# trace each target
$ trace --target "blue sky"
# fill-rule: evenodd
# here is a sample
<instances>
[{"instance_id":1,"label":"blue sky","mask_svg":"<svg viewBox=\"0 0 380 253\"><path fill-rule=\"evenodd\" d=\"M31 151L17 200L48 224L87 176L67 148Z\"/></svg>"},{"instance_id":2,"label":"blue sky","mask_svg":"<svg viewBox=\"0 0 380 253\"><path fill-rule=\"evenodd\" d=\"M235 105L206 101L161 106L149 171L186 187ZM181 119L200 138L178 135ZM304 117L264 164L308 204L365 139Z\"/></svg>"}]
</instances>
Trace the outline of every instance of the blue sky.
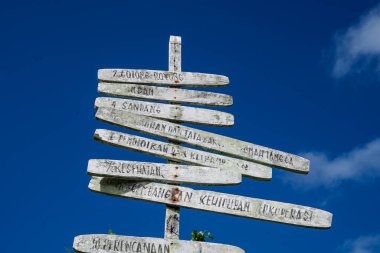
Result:
<instances>
[{"instance_id":1,"label":"blue sky","mask_svg":"<svg viewBox=\"0 0 380 253\"><path fill-rule=\"evenodd\" d=\"M95 142L92 137L96 128L120 129L95 120L93 104L97 94L97 68L120 68L167 69L169 35L182 35L182 70L227 75L231 81L228 87L208 89L234 96L234 106L222 109L235 115L235 126L231 128L199 127L207 130L296 154L301 154L311 159L311 173L305 176L274 169L272 182L262 182L246 179L240 186L206 187L211 190L298 204L324 209L335 214L331 230L315 230L192 210L181 209L181 239L189 239L192 229L206 229L214 234L216 242L238 246L249 252L324 252L371 253L380 251L380 118L380 8L377 1L109 1L2 1L0 11L0 63L2 123L1 168L1 252L63 252L72 245L73 237L80 234L106 233L110 227L117 234L140 236L163 237L165 207L161 205L100 195L90 192L87 187L90 178L86 174L87 161L92 158L103 158L163 162L157 158L111 147Z\"/></svg>"}]
</instances>

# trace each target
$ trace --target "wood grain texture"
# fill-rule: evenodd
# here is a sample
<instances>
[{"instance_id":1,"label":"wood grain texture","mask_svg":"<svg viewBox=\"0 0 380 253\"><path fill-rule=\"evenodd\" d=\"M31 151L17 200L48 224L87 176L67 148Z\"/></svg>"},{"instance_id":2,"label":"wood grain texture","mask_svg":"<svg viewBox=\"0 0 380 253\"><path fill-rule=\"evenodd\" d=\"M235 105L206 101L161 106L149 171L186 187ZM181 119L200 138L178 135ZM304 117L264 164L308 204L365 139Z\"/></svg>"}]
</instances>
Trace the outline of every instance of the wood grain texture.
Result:
<instances>
[{"instance_id":1,"label":"wood grain texture","mask_svg":"<svg viewBox=\"0 0 380 253\"><path fill-rule=\"evenodd\" d=\"M240 196L210 191L200 190L194 190L190 188L178 186L173 186L151 182L133 182L117 179L109 178L93 177L89 183L89 187L92 191L109 195L153 202L173 205L206 211L214 212L236 216L280 223L298 226L314 228L330 228L332 221L332 214L319 209L287 203Z\"/></svg>"},{"instance_id":2,"label":"wood grain texture","mask_svg":"<svg viewBox=\"0 0 380 253\"><path fill-rule=\"evenodd\" d=\"M195 90L191 90L174 88L158 87L138 84L116 83L98 83L98 92L104 94L114 96L124 97L129 98L135 98L149 100L153 100L170 102L175 103L184 103L200 105L215 106L230 106L233 104L233 100L231 96L225 94L201 91Z\"/></svg>"},{"instance_id":3,"label":"wood grain texture","mask_svg":"<svg viewBox=\"0 0 380 253\"><path fill-rule=\"evenodd\" d=\"M98 80L101 81L112 82L131 83L150 84L154 85L175 86L209 87L213 87L224 86L228 85L229 81L228 77L220 75L201 73L188 72L168 71L150 70L136 69L98 69Z\"/></svg>"},{"instance_id":4,"label":"wood grain texture","mask_svg":"<svg viewBox=\"0 0 380 253\"><path fill-rule=\"evenodd\" d=\"M101 97L96 99L95 103L95 107L106 107L125 111L141 115L154 117L155 118L168 119L177 122L182 122L205 125L218 126L232 126L234 123L234 118L232 114L214 110L169 104L156 103L125 99L115 98Z\"/></svg>"},{"instance_id":5,"label":"wood grain texture","mask_svg":"<svg viewBox=\"0 0 380 253\"><path fill-rule=\"evenodd\" d=\"M235 139L220 135L165 121L149 117L134 114L123 111L110 108L99 108L96 114L96 118L102 121L136 131L185 143L198 147L239 158L272 166L300 173L309 173L309 160L296 155L258 145Z\"/></svg>"},{"instance_id":6,"label":"wood grain texture","mask_svg":"<svg viewBox=\"0 0 380 253\"><path fill-rule=\"evenodd\" d=\"M272 176L272 171L270 167L238 159L201 151L169 143L154 140L124 133L102 129L97 129L94 135L94 139L103 143L118 147L136 151L152 155L163 158L195 165L199 165L230 170L240 173L245 176L252 178L263 180L270 180Z\"/></svg>"},{"instance_id":7,"label":"wood grain texture","mask_svg":"<svg viewBox=\"0 0 380 253\"><path fill-rule=\"evenodd\" d=\"M127 253L244 253L244 250L234 246L222 244L202 242L178 240L163 239L159 238L123 236L117 235L95 234L89 234L87 235L79 235L74 238L73 249L79 253L116 253L120 252Z\"/></svg>"},{"instance_id":8,"label":"wood grain texture","mask_svg":"<svg viewBox=\"0 0 380 253\"><path fill-rule=\"evenodd\" d=\"M230 170L225 170L218 168L172 164L155 163L145 162L127 161L103 159L91 159L88 163L88 167L87 171L90 176L115 177L130 180L135 180L154 181L178 184L211 185L235 185L241 183L241 174Z\"/></svg>"}]
</instances>

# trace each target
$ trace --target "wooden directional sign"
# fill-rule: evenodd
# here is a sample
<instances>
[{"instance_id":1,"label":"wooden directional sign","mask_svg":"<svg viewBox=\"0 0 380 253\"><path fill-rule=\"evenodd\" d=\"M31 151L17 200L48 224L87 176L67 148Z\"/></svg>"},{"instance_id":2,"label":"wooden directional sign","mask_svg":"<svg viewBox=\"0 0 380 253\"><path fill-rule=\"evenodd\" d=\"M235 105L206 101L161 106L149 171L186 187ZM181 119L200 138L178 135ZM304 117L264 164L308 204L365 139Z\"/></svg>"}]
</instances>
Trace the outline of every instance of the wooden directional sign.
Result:
<instances>
[{"instance_id":1,"label":"wooden directional sign","mask_svg":"<svg viewBox=\"0 0 380 253\"><path fill-rule=\"evenodd\" d=\"M266 166L233 158L215 154L184 147L177 145L154 140L124 133L102 129L96 129L94 136L95 140L111 145L148 154L172 160L191 164L207 166L230 170L240 173L245 176L263 180L269 180L272 176L272 172L271 168Z\"/></svg>"},{"instance_id":2,"label":"wooden directional sign","mask_svg":"<svg viewBox=\"0 0 380 253\"><path fill-rule=\"evenodd\" d=\"M157 118L169 119L178 122L183 122L206 125L221 126L232 126L234 123L234 118L232 114L227 113L214 110L184 106L148 102L126 99L101 97L96 99L95 103L95 107L104 107L117 109L141 115L150 116Z\"/></svg>"},{"instance_id":3,"label":"wooden directional sign","mask_svg":"<svg viewBox=\"0 0 380 253\"><path fill-rule=\"evenodd\" d=\"M280 151L246 142L216 134L192 128L169 122L144 116L134 114L119 110L108 108L99 108L96 114L96 118L103 121L137 131L186 143L199 147L244 159L269 165L289 170L296 172L305 173L309 172L309 160L305 159L301 157Z\"/></svg>"},{"instance_id":4,"label":"wooden directional sign","mask_svg":"<svg viewBox=\"0 0 380 253\"><path fill-rule=\"evenodd\" d=\"M220 75L186 72L164 71L152 70L130 69L98 69L98 80L101 81L117 82L126 83L148 84L170 86L187 86L210 87L223 86L227 85L229 81L228 77Z\"/></svg>"},{"instance_id":5,"label":"wooden directional sign","mask_svg":"<svg viewBox=\"0 0 380 253\"><path fill-rule=\"evenodd\" d=\"M158 203L168 204L183 207L249 218L269 221L305 227L322 228L327 228L331 227L332 219L332 214L325 211L309 207L267 200L239 196L210 191L200 190L177 186L172 186L164 184L151 182L133 182L117 179L109 178L93 177L89 184L90 190L100 193L122 197L148 201Z\"/></svg>"},{"instance_id":6,"label":"wooden directional sign","mask_svg":"<svg viewBox=\"0 0 380 253\"><path fill-rule=\"evenodd\" d=\"M194 90L190 90L174 88L159 87L144 85L135 84L119 83L99 83L98 88L98 92L104 94L115 96L131 98L148 99L162 101L168 101L172 103L185 103L201 105L218 106L228 106L232 105L233 101L232 97L224 94L216 93Z\"/></svg>"},{"instance_id":7,"label":"wooden directional sign","mask_svg":"<svg viewBox=\"0 0 380 253\"><path fill-rule=\"evenodd\" d=\"M219 185L228 185L239 184L243 176L263 180L270 180L272 176L271 166L282 168L294 172L309 173L309 160L292 154L181 125L181 122L215 126L232 126L235 118L231 114L214 110L184 106L179 103L218 106L232 106L232 97L224 94L180 89L184 86L207 87L224 86L229 83L228 77L219 75L185 72L181 72L181 37L171 35L169 43L169 71L130 69L98 69L98 91L104 94L123 98L100 97L95 102L97 119L108 123L166 139L169 142L164 142L129 134L103 129L97 129L94 134L94 139L103 143L167 159L170 164L104 159L91 159L88 164L88 173L92 178L88 186L91 191L103 194L157 203L166 204L165 231L165 239L157 238L94 234L76 236L72 247L79 253L244 253L243 249L233 246L220 244L179 240L180 207L182 207L303 227L326 229L331 227L333 215L326 211L310 207L274 201L183 187L178 184ZM125 99L123 97L170 102L164 104ZM215 153L179 146L183 143L215 152Z\"/></svg>"},{"instance_id":8,"label":"wooden directional sign","mask_svg":"<svg viewBox=\"0 0 380 253\"><path fill-rule=\"evenodd\" d=\"M151 163L147 162L123 161L99 159L91 159L88 164L88 174L93 176L116 177L132 180L145 180L179 184L183 183L187 184L206 185L233 185L241 183L241 174L230 170L225 170L218 168L195 166L190 166L174 164Z\"/></svg>"},{"instance_id":9,"label":"wooden directional sign","mask_svg":"<svg viewBox=\"0 0 380 253\"><path fill-rule=\"evenodd\" d=\"M127 253L244 253L244 250L234 246L224 244L200 242L195 241L173 240L145 237L136 237L115 235L95 234L91 234L87 235L80 235L75 237L73 247L76 252L83 253L116 253L120 252Z\"/></svg>"}]
</instances>

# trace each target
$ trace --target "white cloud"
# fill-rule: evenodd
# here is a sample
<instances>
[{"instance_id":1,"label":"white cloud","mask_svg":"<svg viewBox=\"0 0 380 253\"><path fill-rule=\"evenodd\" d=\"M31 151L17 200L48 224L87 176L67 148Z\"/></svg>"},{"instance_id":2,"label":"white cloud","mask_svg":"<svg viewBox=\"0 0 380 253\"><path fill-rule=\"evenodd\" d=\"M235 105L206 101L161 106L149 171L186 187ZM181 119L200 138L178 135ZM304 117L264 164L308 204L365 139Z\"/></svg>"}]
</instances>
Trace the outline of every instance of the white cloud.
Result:
<instances>
[{"instance_id":1,"label":"white cloud","mask_svg":"<svg viewBox=\"0 0 380 253\"><path fill-rule=\"evenodd\" d=\"M335 63L333 69L333 75L337 78L343 77L351 71L355 69L357 70L367 66L372 63L376 64L377 71L380 71L380 4L365 15L361 17L360 21L356 24L348 28L345 33L336 36L336 48Z\"/></svg>"},{"instance_id":2,"label":"white cloud","mask_svg":"<svg viewBox=\"0 0 380 253\"><path fill-rule=\"evenodd\" d=\"M376 253L380 252L380 234L377 235L363 236L353 240L346 241L342 247L344 252L351 253Z\"/></svg>"},{"instance_id":3,"label":"white cloud","mask_svg":"<svg viewBox=\"0 0 380 253\"><path fill-rule=\"evenodd\" d=\"M308 188L312 188L321 186L326 187L333 187L346 180L360 180L364 178L374 178L380 176L380 138L366 144L366 145L356 148L347 153L341 155L332 159L328 158L327 154L321 153L313 153L313 152L302 154L300 155L309 159L310 159L310 173L307 175L298 175L293 173L289 173L283 178L286 182L290 183L296 187Z\"/></svg>"}]
</instances>

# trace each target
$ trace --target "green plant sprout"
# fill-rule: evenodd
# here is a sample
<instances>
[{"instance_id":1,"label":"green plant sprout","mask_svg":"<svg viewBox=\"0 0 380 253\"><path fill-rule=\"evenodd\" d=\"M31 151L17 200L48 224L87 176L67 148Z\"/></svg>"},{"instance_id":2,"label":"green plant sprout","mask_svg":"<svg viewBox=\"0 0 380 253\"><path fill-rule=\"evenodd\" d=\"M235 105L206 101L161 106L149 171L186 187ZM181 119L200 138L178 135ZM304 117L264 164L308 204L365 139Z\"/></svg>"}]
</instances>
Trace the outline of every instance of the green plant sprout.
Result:
<instances>
[{"instance_id":1,"label":"green plant sprout","mask_svg":"<svg viewBox=\"0 0 380 253\"><path fill-rule=\"evenodd\" d=\"M199 241L204 242L207 240L205 239L209 239L213 240L214 238L210 232L206 231L201 231L197 232L197 230L193 230L193 232L191 234L191 240L194 241Z\"/></svg>"}]
</instances>

